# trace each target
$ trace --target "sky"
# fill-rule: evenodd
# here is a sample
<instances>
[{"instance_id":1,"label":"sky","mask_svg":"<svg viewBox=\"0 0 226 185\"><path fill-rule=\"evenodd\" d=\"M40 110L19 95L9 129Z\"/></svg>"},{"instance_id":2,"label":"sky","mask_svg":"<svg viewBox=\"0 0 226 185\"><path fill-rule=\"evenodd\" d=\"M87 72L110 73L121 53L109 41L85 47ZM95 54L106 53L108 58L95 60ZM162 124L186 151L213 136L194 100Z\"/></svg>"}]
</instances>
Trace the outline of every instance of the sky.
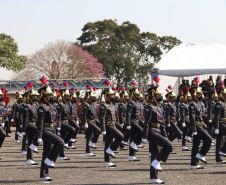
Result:
<instances>
[{"instance_id":1,"label":"sky","mask_svg":"<svg viewBox=\"0 0 226 185\"><path fill-rule=\"evenodd\" d=\"M116 0L112 1L106 0L47 0L0 0L0 33L4 33L13 37L18 44L19 50L19 54L27 55L31 54L40 49L46 44L50 42L54 42L58 39L62 39L68 41L75 42L78 37L81 36L83 26L88 22L93 22L106 19L117 19L118 25L125 21L129 21L135 24L140 28L141 32L148 32L155 33L159 36L173 36L178 38L184 43L216 43L220 42L226 43L226 12L225 10L226 4L225 0L148 0ZM0 79L8 78L9 72L4 75L3 70L0 70Z\"/></svg>"}]
</instances>

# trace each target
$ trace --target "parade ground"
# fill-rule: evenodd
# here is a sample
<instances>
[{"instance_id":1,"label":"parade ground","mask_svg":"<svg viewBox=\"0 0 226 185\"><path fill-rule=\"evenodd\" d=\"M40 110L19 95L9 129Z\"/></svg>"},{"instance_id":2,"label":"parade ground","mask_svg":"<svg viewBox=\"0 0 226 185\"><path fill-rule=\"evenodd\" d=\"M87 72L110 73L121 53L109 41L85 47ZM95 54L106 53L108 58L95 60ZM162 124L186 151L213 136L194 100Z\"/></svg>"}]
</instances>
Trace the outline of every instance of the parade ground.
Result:
<instances>
[{"instance_id":1,"label":"parade ground","mask_svg":"<svg viewBox=\"0 0 226 185\"><path fill-rule=\"evenodd\" d=\"M84 184L89 184L98 185L107 184L118 185L122 184L141 185L150 184L150 160L148 156L148 144L144 144L146 148L141 148L137 153L136 157L142 161L136 162L128 162L128 151L120 151L120 153L116 154L117 158L111 160L118 166L115 168L108 168L104 167L104 146L102 143L102 135L101 135L97 144L98 149L91 151L98 156L91 158L85 157L85 134L78 134L77 141L74 145L78 149L72 150L65 149L66 156L72 159L69 161L58 161L55 163L56 167L55 169L50 169L50 177L54 180L50 182L39 182L39 176L42 150L41 145L39 148L39 154L34 154L34 161L40 164L37 166L26 166L26 156L21 156L21 144L15 144L14 141L15 128L12 127L11 137L6 137L1 150L1 155L2 159L0 162L0 184L47 184L45 183L54 184L77 184L75 185ZM202 170L191 170L189 164L191 151L183 152L181 150L181 143L176 140L173 142L174 146L174 150L178 154L171 154L168 159L167 163L160 163L164 171L159 173L159 178L165 181L165 184L176 185L184 184L182 185L207 184L211 185L216 184L226 184L226 164L217 165L215 162L215 146L212 146L206 157L208 164L201 164L206 168ZM191 143L189 143L187 148L191 149Z\"/></svg>"}]
</instances>

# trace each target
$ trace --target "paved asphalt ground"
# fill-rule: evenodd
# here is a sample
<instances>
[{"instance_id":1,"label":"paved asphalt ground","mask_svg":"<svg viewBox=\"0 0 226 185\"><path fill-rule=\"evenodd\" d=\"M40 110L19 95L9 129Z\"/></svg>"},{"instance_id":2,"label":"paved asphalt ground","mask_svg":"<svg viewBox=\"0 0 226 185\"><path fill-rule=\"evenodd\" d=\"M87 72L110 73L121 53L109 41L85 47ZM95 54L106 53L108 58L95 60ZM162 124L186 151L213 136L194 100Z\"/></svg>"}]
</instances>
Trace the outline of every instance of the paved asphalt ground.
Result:
<instances>
[{"instance_id":1,"label":"paved asphalt ground","mask_svg":"<svg viewBox=\"0 0 226 185\"><path fill-rule=\"evenodd\" d=\"M39 182L39 176L42 148L43 147L38 148L40 152L39 154L34 154L34 160L40 164L38 166L26 166L26 157L21 155L21 144L15 144L14 141L15 128L12 128L13 132L10 137L6 137L1 150L1 154L2 159L0 162L0 184L47 184L45 183L54 184L92 184L97 185L108 184L117 185L121 184L140 185L149 184L150 182L149 170L150 166L150 160L148 156L148 144L144 144L145 148L140 149L136 156L142 161L138 162L128 162L128 151L121 151L117 154L117 158L111 160L118 166L115 168L108 168L104 167L104 146L102 143L102 137L101 135L97 144L98 150L92 150L97 156L93 158L89 158L85 157L85 138L84 134L78 134L77 142L74 145L78 148L75 150L65 150L66 156L72 159L69 161L58 161L55 163L56 167L55 169L50 169L50 177L54 180L51 182ZM181 142L174 141L174 150L177 154L169 156L167 163L162 163L161 165L164 171L159 173L159 178L165 181L165 184L176 185L184 184L182 185L206 184L210 185L217 184L226 184L226 165L215 165L215 146L212 146L206 157L208 164L204 165L206 169L200 170L190 170L190 151L186 152L181 152ZM188 146L190 150L192 145L189 142Z\"/></svg>"}]
</instances>

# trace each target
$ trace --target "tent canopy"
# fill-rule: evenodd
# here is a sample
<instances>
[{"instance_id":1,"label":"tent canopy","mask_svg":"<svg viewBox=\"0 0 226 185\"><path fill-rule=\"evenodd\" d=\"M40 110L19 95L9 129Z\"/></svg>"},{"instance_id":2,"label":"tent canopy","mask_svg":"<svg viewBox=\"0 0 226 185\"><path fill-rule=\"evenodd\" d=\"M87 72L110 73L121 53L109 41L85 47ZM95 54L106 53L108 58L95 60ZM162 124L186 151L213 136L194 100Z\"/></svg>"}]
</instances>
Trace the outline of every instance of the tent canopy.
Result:
<instances>
[{"instance_id":1,"label":"tent canopy","mask_svg":"<svg viewBox=\"0 0 226 185\"><path fill-rule=\"evenodd\" d=\"M182 44L171 49L155 66L151 71L152 73L157 74L169 76L182 77L199 75L208 74L226 74L226 44L218 44Z\"/></svg>"}]
</instances>

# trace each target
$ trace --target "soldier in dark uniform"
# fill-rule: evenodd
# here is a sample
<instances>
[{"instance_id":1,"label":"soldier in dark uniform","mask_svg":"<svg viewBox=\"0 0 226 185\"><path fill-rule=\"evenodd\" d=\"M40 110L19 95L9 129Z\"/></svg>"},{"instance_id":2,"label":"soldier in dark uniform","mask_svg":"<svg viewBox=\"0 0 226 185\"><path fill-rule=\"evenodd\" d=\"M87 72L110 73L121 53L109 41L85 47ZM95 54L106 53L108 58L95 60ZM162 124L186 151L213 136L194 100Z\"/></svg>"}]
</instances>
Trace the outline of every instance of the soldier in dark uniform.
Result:
<instances>
[{"instance_id":1,"label":"soldier in dark uniform","mask_svg":"<svg viewBox=\"0 0 226 185\"><path fill-rule=\"evenodd\" d=\"M224 83L220 84L220 89L218 92L219 100L214 107L214 125L216 137L216 163L219 164L225 164L226 162L221 156L226 157L226 144L225 140L226 130L226 102L225 104L226 96L226 90L224 87Z\"/></svg>"},{"instance_id":2,"label":"soldier in dark uniform","mask_svg":"<svg viewBox=\"0 0 226 185\"><path fill-rule=\"evenodd\" d=\"M114 158L116 157L114 153L114 151L116 151L120 144L123 138L123 134L116 128L115 123L116 120L115 115L115 109L112 105L113 100L114 102L115 95L114 91L111 88L103 90L102 94L104 95L106 102L100 106L99 112L99 116L100 124L103 128L103 130L102 134L105 135L105 147L104 151L105 161L105 167L115 167L117 166L110 161L110 156ZM109 80L104 83L108 84ZM113 139L113 138L115 138L114 142Z\"/></svg>"},{"instance_id":3,"label":"soldier in dark uniform","mask_svg":"<svg viewBox=\"0 0 226 185\"><path fill-rule=\"evenodd\" d=\"M16 124L15 139L15 143L20 143L19 139L17 138L19 137L17 133L19 132L20 128L19 115L20 107L23 101L23 98L21 94L17 91L16 93L16 97L17 103L14 104L12 108L12 115L11 122L14 122L15 119ZM25 150L24 154L23 152L22 155L26 155L27 154Z\"/></svg>"},{"instance_id":4,"label":"soldier in dark uniform","mask_svg":"<svg viewBox=\"0 0 226 185\"><path fill-rule=\"evenodd\" d=\"M192 98L188 88L190 87L186 88L185 92L181 91L180 90L179 100L181 101L180 108L180 115L183 135L182 138L182 151L188 151L188 149L186 145L186 141L190 141L190 138L188 137L190 125L189 114L188 106L189 108L189 101L190 103Z\"/></svg>"},{"instance_id":5,"label":"soldier in dark uniform","mask_svg":"<svg viewBox=\"0 0 226 185\"><path fill-rule=\"evenodd\" d=\"M35 103L37 102L38 98L38 93L33 89L29 91L28 91L24 94L25 98L30 102L24 107L23 114L23 126L22 128L23 132L26 132L27 139L28 141L27 156L27 165L35 165L39 164L34 161L33 160L33 151L36 153L38 153L37 147L35 146L38 146L37 139L37 134L38 130L36 126L37 116L37 106Z\"/></svg>"},{"instance_id":6,"label":"soldier in dark uniform","mask_svg":"<svg viewBox=\"0 0 226 185\"><path fill-rule=\"evenodd\" d=\"M97 148L95 144L97 143L101 130L98 125L99 125L99 121L97 117L95 102L96 102L96 92L94 91L90 88L91 89L87 89L85 95L85 101L83 105L83 119L85 123L86 127L86 157L92 157L96 156L95 154L91 153L91 149L89 148L97 149Z\"/></svg>"},{"instance_id":7,"label":"soldier in dark uniform","mask_svg":"<svg viewBox=\"0 0 226 185\"><path fill-rule=\"evenodd\" d=\"M149 104L146 108L144 113L145 125L147 125L143 128L148 129L148 134L150 157L151 157L150 174L151 184L164 184L164 182L157 177L158 171L162 171L162 169L160 165L160 161L166 162L170 152L172 151L172 143L167 137L165 129L164 118L163 110L161 106L161 102L163 98L162 93L159 88L158 85L157 86L153 86L148 89L148 98L150 103Z\"/></svg>"},{"instance_id":8,"label":"soldier in dark uniform","mask_svg":"<svg viewBox=\"0 0 226 185\"><path fill-rule=\"evenodd\" d=\"M39 89L40 99L42 103L37 112L38 112L38 118L37 122L38 132L38 139L37 141L40 145L43 141L43 148L42 161L40 173L40 180L43 181L49 181L53 180L49 177L49 168L53 168L55 167L54 163L56 160L60 152L63 148L64 142L62 138L55 134L55 129L56 111L53 105L54 102L53 93L49 87L45 86ZM42 79L46 77L42 77L41 79L45 85L45 80Z\"/></svg>"},{"instance_id":9,"label":"soldier in dark uniform","mask_svg":"<svg viewBox=\"0 0 226 185\"><path fill-rule=\"evenodd\" d=\"M120 124L123 128L122 133L124 134L124 138L120 145L120 149L123 150L128 150L128 149L124 147L129 145L126 143L128 142L130 134L130 131L127 129L125 128L127 127L126 122L126 114L127 104L129 101L129 96L127 92L126 92L124 87L122 87L121 90L120 94L121 102L118 106L119 112L118 117L119 115L119 122Z\"/></svg>"},{"instance_id":10,"label":"soldier in dark uniform","mask_svg":"<svg viewBox=\"0 0 226 185\"><path fill-rule=\"evenodd\" d=\"M0 150L5 139L6 134L4 130L4 125L5 121L4 117L6 116L6 112L5 107L3 103L3 94L1 90L0 91Z\"/></svg>"},{"instance_id":11,"label":"soldier in dark uniform","mask_svg":"<svg viewBox=\"0 0 226 185\"><path fill-rule=\"evenodd\" d=\"M182 133L180 129L177 124L178 111L177 107L175 103L176 103L176 96L171 87L170 85L168 88L173 91L168 92L165 96L168 101L168 105L167 103L165 113L166 124L168 128L169 126L169 134L168 136L170 141L172 141L176 138L179 137ZM171 154L176 154L176 152L172 151L171 150Z\"/></svg>"},{"instance_id":12,"label":"soldier in dark uniform","mask_svg":"<svg viewBox=\"0 0 226 185\"><path fill-rule=\"evenodd\" d=\"M130 101L127 105L126 119L127 123L127 129L131 129L130 132L130 140L129 157L129 161L138 161L140 160L136 158L135 155L138 150L137 149L137 143L139 143L142 141L143 129L139 124L140 114L141 109L140 106L139 102L138 102L140 98L140 94L139 90L135 87L136 83L135 84L133 80L131 83L133 86L130 90L132 101ZM132 84L134 83L135 85Z\"/></svg>"},{"instance_id":13,"label":"soldier in dark uniform","mask_svg":"<svg viewBox=\"0 0 226 185\"><path fill-rule=\"evenodd\" d=\"M200 160L205 163L207 163L207 162L204 156L206 155L209 150L211 146L212 138L204 128L205 125L202 118L201 111L199 104L199 101L203 100L202 99L202 92L198 86L199 79L197 83L195 79L197 85L192 87L190 90L193 100L189 106L189 115L190 123L192 131L193 139L193 143L191 157L191 169L201 169L205 168L199 165L198 164L199 160ZM203 145L199 151L199 147L201 140L203 141Z\"/></svg>"}]
</instances>

